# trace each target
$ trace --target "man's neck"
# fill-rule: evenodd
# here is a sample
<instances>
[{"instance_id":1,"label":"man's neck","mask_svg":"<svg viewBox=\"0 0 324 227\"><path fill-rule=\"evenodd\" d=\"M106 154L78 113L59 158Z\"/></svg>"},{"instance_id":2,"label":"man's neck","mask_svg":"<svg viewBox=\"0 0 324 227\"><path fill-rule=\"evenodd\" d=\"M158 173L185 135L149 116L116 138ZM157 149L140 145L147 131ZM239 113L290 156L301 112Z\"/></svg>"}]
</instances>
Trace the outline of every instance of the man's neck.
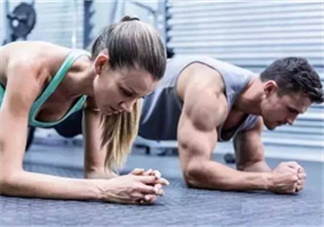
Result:
<instances>
[{"instance_id":1,"label":"man's neck","mask_svg":"<svg viewBox=\"0 0 324 227\"><path fill-rule=\"evenodd\" d=\"M262 83L259 76L257 76L252 78L244 89L240 94L236 100L234 104L234 110L240 112L246 113L247 114L260 115L261 113L261 104L263 97L264 93L263 95Z\"/></svg>"}]
</instances>

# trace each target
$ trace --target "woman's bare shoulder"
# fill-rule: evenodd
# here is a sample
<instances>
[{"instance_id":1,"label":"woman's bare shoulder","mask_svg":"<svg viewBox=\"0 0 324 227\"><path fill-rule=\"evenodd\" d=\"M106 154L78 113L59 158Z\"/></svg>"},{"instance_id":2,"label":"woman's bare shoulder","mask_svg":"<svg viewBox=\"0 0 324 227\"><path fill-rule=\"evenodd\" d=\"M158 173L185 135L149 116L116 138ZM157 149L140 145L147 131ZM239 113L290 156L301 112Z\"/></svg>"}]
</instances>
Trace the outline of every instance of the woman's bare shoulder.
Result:
<instances>
[{"instance_id":1,"label":"woman's bare shoulder","mask_svg":"<svg viewBox=\"0 0 324 227\"><path fill-rule=\"evenodd\" d=\"M63 60L70 50L70 49L51 43L47 42L39 41L20 41L18 42L11 43L1 48L1 55L3 60L1 67L1 71L5 78L3 79L6 80L10 78L8 77L14 76L14 73L9 73L15 71L16 67L22 68L26 70L26 76L30 71L30 79L35 79L43 83L49 76L55 72Z\"/></svg>"}]
</instances>

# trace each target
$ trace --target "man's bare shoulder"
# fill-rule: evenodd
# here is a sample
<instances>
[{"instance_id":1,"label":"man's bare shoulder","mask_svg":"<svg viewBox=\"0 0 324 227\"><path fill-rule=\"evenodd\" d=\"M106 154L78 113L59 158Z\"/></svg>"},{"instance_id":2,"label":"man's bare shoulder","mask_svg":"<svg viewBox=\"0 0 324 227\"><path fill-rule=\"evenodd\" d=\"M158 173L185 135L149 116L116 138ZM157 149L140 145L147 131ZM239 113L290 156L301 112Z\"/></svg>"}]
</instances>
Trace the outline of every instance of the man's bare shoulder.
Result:
<instances>
[{"instance_id":1,"label":"man's bare shoulder","mask_svg":"<svg viewBox=\"0 0 324 227\"><path fill-rule=\"evenodd\" d=\"M218 71L202 63L192 63L183 70L179 76L177 83L177 91L179 96L182 101L184 98L186 91L190 90L190 92L208 89L212 89L216 93L223 94L225 86L221 75Z\"/></svg>"},{"instance_id":2,"label":"man's bare shoulder","mask_svg":"<svg viewBox=\"0 0 324 227\"><path fill-rule=\"evenodd\" d=\"M215 90L210 87L206 87L205 89L201 89L193 88L187 90L184 99L184 108L183 110L186 117L188 117L196 128L205 129L211 129L216 127L222 124L225 120L228 113L228 107L226 98L224 94L215 92Z\"/></svg>"}]
</instances>

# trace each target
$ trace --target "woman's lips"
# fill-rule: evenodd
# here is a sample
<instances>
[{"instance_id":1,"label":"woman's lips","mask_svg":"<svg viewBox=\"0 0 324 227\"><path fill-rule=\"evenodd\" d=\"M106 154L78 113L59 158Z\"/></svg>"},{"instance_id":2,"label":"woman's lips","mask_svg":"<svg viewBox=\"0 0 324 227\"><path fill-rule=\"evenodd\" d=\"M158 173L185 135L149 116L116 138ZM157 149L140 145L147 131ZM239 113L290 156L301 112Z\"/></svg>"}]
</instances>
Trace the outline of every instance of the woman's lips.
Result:
<instances>
[{"instance_id":1,"label":"woman's lips","mask_svg":"<svg viewBox=\"0 0 324 227\"><path fill-rule=\"evenodd\" d=\"M122 112L123 111L118 111L118 110L111 106L110 109L113 111L110 111L114 114L118 114Z\"/></svg>"}]
</instances>

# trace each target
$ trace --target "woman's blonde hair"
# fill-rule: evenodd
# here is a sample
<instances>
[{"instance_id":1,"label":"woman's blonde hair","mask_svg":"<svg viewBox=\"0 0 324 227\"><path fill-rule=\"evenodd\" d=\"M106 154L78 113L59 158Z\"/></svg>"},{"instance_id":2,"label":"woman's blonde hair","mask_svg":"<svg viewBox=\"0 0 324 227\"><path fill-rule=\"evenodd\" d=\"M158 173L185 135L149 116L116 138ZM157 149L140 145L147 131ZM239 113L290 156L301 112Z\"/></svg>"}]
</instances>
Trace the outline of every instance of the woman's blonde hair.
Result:
<instances>
[{"instance_id":1,"label":"woman's blonde hair","mask_svg":"<svg viewBox=\"0 0 324 227\"><path fill-rule=\"evenodd\" d=\"M166 49L160 36L156 30L149 25L142 22L137 18L133 18L126 16L118 23L107 26L95 41L92 47L92 57L94 58L103 50L107 49L109 56L109 64L112 69L120 69L125 68L142 70L151 74L154 80L160 80L165 72L166 64ZM102 123L103 123L102 146L106 148L107 152L105 162L105 166L110 169L116 170L123 165L127 155L130 153L131 146L135 139L138 132L140 113L141 108L140 101L137 101L131 113L122 113L117 115L103 116Z\"/></svg>"},{"instance_id":2,"label":"woman's blonde hair","mask_svg":"<svg viewBox=\"0 0 324 227\"><path fill-rule=\"evenodd\" d=\"M131 146L135 139L138 131L141 106L140 100L134 104L133 111L130 113L126 112L116 115L107 116L103 115L102 124L103 122L102 146L106 146L107 154L106 152L105 165L106 167L115 171L124 164L126 156L128 155L131 149Z\"/></svg>"}]
</instances>

